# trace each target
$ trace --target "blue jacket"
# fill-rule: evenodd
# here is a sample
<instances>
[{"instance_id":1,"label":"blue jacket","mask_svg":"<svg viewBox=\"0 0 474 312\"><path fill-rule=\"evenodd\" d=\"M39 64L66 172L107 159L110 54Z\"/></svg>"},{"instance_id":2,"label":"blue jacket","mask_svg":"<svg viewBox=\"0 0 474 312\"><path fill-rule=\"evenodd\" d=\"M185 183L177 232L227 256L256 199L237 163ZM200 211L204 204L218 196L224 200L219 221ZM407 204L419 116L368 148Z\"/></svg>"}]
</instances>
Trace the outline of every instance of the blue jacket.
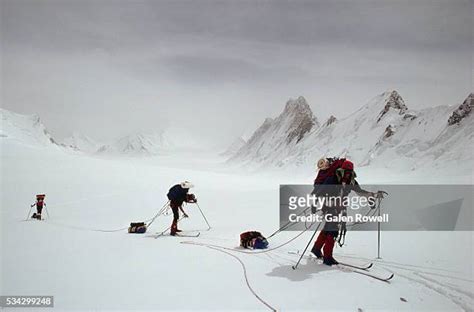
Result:
<instances>
[{"instance_id":1,"label":"blue jacket","mask_svg":"<svg viewBox=\"0 0 474 312\"><path fill-rule=\"evenodd\" d=\"M182 188L180 184L176 184L170 189L167 195L168 199L180 205L185 201L186 201L186 197L188 193L189 189Z\"/></svg>"}]
</instances>

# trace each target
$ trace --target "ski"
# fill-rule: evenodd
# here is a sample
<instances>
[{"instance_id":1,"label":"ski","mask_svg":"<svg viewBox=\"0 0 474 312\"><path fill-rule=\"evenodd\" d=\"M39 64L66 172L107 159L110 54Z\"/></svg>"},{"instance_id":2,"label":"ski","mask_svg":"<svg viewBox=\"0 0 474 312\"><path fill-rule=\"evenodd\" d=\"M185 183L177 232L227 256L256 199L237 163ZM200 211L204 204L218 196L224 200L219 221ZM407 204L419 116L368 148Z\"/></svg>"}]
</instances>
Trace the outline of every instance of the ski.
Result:
<instances>
[{"instance_id":1,"label":"ski","mask_svg":"<svg viewBox=\"0 0 474 312\"><path fill-rule=\"evenodd\" d=\"M175 234L174 236L177 237L198 237L200 236L200 232L194 232L190 231L188 232L180 232ZM155 233L157 234L153 237L156 239L163 236L173 236L168 233L165 233L161 232L159 233Z\"/></svg>"},{"instance_id":2,"label":"ski","mask_svg":"<svg viewBox=\"0 0 474 312\"><path fill-rule=\"evenodd\" d=\"M200 236L200 232L199 232L192 234L188 234L186 233L182 234L180 233L176 234L176 236L181 237L198 237Z\"/></svg>"},{"instance_id":3,"label":"ski","mask_svg":"<svg viewBox=\"0 0 474 312\"><path fill-rule=\"evenodd\" d=\"M365 265L358 265L350 264L343 262L338 261L340 265L353 268L362 270L366 270L370 269L373 265L373 263L372 262L368 263Z\"/></svg>"},{"instance_id":4,"label":"ski","mask_svg":"<svg viewBox=\"0 0 474 312\"><path fill-rule=\"evenodd\" d=\"M394 276L393 272L388 276L382 276L374 273L368 270L373 266L373 263L370 263L364 266L358 266L350 264L340 262L338 263L340 264L332 266L337 268L342 271L348 271L359 274L384 282L389 282ZM322 261L314 256L308 255L304 255L304 258L312 260L318 260L318 264L322 264ZM301 255L300 254L299 252L289 252L289 254Z\"/></svg>"},{"instance_id":5,"label":"ski","mask_svg":"<svg viewBox=\"0 0 474 312\"><path fill-rule=\"evenodd\" d=\"M360 269L347 266L341 263L337 264L339 265L335 265L335 267L345 272L348 268L350 272L351 272L367 276L368 277L384 282L388 282L394 277L394 273L392 273L388 276L383 276L375 274L369 271L363 270Z\"/></svg>"},{"instance_id":6,"label":"ski","mask_svg":"<svg viewBox=\"0 0 474 312\"><path fill-rule=\"evenodd\" d=\"M338 261L340 265L344 265L344 266L356 269L363 270L369 270L371 267L372 269L373 264L374 263L370 262L366 264L361 265L351 264L343 262ZM312 259L318 260L318 258L311 254L307 255L302 256L305 257L303 258L314 260ZM297 252L299 251L295 252L290 251L287 253L297 255L301 255L301 253Z\"/></svg>"}]
</instances>

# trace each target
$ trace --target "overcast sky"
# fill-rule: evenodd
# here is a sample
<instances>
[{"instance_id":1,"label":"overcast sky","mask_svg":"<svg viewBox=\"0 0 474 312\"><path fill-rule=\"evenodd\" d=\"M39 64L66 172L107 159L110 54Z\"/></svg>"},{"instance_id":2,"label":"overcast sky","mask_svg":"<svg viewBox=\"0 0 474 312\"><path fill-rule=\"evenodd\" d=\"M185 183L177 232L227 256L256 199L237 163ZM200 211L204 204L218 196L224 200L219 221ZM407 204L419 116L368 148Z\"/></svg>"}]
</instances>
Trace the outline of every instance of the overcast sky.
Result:
<instances>
[{"instance_id":1,"label":"overcast sky","mask_svg":"<svg viewBox=\"0 0 474 312\"><path fill-rule=\"evenodd\" d=\"M374 96L388 89L398 90L410 108L459 103L473 90L472 69L473 2L469 0L351 1L150 1L133 0L71 1L43 1L1 0L2 107L21 113L38 113L53 135L61 139L76 130L101 140L109 140L132 132L149 131L171 126L223 145L229 140L256 127L265 117L278 115L289 97L305 96L321 122L331 114L341 117L349 114Z\"/></svg>"}]
</instances>

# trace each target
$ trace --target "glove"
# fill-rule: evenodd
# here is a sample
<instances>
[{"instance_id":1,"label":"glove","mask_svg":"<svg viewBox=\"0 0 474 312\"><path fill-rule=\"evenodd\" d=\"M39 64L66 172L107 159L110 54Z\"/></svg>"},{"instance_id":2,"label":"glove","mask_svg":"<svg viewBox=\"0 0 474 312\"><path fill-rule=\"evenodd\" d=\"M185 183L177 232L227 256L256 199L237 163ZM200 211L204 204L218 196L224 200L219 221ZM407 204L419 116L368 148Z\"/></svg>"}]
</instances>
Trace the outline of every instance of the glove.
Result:
<instances>
[{"instance_id":1,"label":"glove","mask_svg":"<svg viewBox=\"0 0 474 312\"><path fill-rule=\"evenodd\" d=\"M196 199L195 195L193 194L187 194L186 198L186 202L191 203L195 203L197 202Z\"/></svg>"},{"instance_id":2,"label":"glove","mask_svg":"<svg viewBox=\"0 0 474 312\"><path fill-rule=\"evenodd\" d=\"M383 199L387 194L388 196L388 193L384 191L381 190L377 191L374 195L374 197Z\"/></svg>"}]
</instances>

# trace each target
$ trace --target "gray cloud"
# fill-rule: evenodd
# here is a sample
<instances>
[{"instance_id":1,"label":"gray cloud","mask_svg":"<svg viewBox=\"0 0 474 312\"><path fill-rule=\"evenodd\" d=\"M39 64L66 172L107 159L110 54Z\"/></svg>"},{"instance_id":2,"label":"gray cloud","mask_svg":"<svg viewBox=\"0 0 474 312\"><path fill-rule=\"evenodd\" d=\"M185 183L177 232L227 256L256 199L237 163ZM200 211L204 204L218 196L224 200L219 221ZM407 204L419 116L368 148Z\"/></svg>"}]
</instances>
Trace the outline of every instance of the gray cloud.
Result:
<instances>
[{"instance_id":1,"label":"gray cloud","mask_svg":"<svg viewBox=\"0 0 474 312\"><path fill-rule=\"evenodd\" d=\"M460 102L472 88L472 0L358 1L146 1L105 0L97 1L5 0L1 2L2 106L24 113L40 112L55 134L63 136L74 130L83 131L92 136L108 138L141 129L151 129L175 123L174 116L180 116L180 126L225 144L228 138L246 131L261 122L262 117L279 112L289 96L305 95L322 119L331 114L346 115L376 94L388 88L398 89L412 108ZM228 123L226 119L229 115L240 116L239 122Z\"/></svg>"}]
</instances>

